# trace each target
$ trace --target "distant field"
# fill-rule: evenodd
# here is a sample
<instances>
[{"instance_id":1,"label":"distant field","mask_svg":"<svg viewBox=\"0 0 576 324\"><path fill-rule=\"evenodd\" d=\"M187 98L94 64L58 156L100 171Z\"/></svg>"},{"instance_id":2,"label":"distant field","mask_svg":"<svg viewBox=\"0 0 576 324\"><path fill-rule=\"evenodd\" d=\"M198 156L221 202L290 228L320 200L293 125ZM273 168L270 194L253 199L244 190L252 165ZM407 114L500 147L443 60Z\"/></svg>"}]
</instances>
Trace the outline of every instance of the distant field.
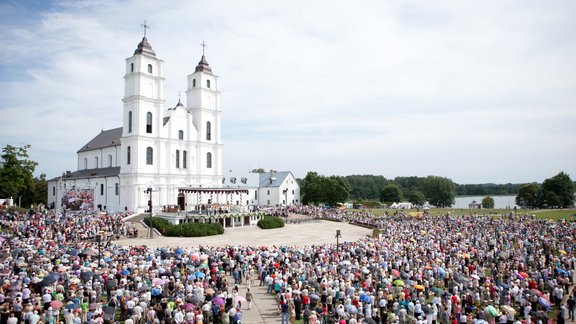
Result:
<instances>
[{"instance_id":1,"label":"distant field","mask_svg":"<svg viewBox=\"0 0 576 324\"><path fill-rule=\"evenodd\" d=\"M470 215L471 213L479 215L493 215L497 216L506 215L514 211L510 209L483 209L475 210L450 208L432 208L431 212L433 216L442 215L449 213L452 215ZM516 211L520 215L528 214L530 215L534 215L539 218L555 220L568 219L576 220L576 209L552 210L519 210ZM393 215L398 210L394 209L370 209L370 212L374 215L381 216L388 212L389 215ZM411 209L402 211L412 213L416 213L417 209Z\"/></svg>"}]
</instances>

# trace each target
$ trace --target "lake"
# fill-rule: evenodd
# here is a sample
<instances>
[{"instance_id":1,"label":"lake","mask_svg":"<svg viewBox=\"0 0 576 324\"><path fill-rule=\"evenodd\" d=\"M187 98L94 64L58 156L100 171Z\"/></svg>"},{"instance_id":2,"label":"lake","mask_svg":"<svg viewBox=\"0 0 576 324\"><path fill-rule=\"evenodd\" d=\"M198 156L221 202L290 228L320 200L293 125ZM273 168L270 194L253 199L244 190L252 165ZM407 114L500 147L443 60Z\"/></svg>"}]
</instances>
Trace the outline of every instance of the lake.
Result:
<instances>
[{"instance_id":1,"label":"lake","mask_svg":"<svg viewBox=\"0 0 576 324\"><path fill-rule=\"evenodd\" d=\"M506 196L491 196L494 200L494 208L499 209L504 209L508 207L513 209L515 205L515 201L516 195L508 195ZM468 204L474 200L478 203L481 203L482 199L487 196L468 196L464 197L455 197L455 204L451 206L454 208L468 208Z\"/></svg>"}]
</instances>

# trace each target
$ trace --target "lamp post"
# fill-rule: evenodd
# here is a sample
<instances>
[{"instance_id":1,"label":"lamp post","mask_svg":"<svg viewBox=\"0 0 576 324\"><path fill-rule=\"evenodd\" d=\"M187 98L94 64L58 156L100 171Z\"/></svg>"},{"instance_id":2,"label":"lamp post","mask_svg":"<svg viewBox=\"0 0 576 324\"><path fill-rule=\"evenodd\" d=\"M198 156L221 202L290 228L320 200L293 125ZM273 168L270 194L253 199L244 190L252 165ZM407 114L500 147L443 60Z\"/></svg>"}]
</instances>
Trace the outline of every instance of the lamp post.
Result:
<instances>
[{"instance_id":1,"label":"lamp post","mask_svg":"<svg viewBox=\"0 0 576 324\"><path fill-rule=\"evenodd\" d=\"M102 233L103 232L99 231L97 237L96 236L96 240L98 247L98 268L102 267L101 266L101 249Z\"/></svg>"},{"instance_id":2,"label":"lamp post","mask_svg":"<svg viewBox=\"0 0 576 324\"><path fill-rule=\"evenodd\" d=\"M336 235L335 235L337 243L337 251L338 253L340 249L339 248L339 239L341 236L341 232L340 230L336 230Z\"/></svg>"},{"instance_id":3,"label":"lamp post","mask_svg":"<svg viewBox=\"0 0 576 324\"><path fill-rule=\"evenodd\" d=\"M149 209L149 220L148 224L149 232L149 238L152 239L153 237L152 215L152 205L153 207L152 200L152 193L153 191L151 187L148 187L145 191L145 193L149 194L149 199L148 203Z\"/></svg>"}]
</instances>

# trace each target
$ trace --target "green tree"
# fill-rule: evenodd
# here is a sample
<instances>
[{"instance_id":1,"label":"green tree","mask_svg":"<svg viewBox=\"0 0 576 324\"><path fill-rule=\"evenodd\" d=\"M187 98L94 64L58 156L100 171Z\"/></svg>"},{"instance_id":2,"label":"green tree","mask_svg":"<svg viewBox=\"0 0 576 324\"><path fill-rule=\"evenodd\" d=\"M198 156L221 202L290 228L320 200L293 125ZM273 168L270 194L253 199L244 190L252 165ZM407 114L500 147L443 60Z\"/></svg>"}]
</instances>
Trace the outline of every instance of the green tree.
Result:
<instances>
[{"instance_id":1,"label":"green tree","mask_svg":"<svg viewBox=\"0 0 576 324\"><path fill-rule=\"evenodd\" d=\"M395 183L391 183L387 185L381 190L380 197L380 201L387 203L397 202L401 202L402 200L402 191L400 187L396 184Z\"/></svg>"},{"instance_id":2,"label":"green tree","mask_svg":"<svg viewBox=\"0 0 576 324\"><path fill-rule=\"evenodd\" d=\"M327 203L333 206L340 202L344 202L348 199L351 187L346 178L337 176L324 177L319 175L315 172L308 172L305 178L301 180L302 202L304 204L312 204Z\"/></svg>"},{"instance_id":3,"label":"green tree","mask_svg":"<svg viewBox=\"0 0 576 324\"><path fill-rule=\"evenodd\" d=\"M547 207L552 207L569 208L573 206L574 202L574 187L572 181L569 176L565 172L561 172L554 177L544 180L542 187L542 196L543 200L542 203L547 205Z\"/></svg>"},{"instance_id":4,"label":"green tree","mask_svg":"<svg viewBox=\"0 0 576 324\"><path fill-rule=\"evenodd\" d=\"M22 195L22 207L29 207L33 204L35 205L40 203L46 205L47 202L48 188L47 182L45 174L42 174L38 177L33 178L31 182L27 185Z\"/></svg>"},{"instance_id":5,"label":"green tree","mask_svg":"<svg viewBox=\"0 0 576 324\"><path fill-rule=\"evenodd\" d=\"M322 181L322 193L323 201L334 207L338 202L344 202L348 199L351 187L347 180L343 177L337 176L331 176L329 177L325 177Z\"/></svg>"},{"instance_id":6,"label":"green tree","mask_svg":"<svg viewBox=\"0 0 576 324\"><path fill-rule=\"evenodd\" d=\"M431 205L442 208L451 206L454 202L455 192L455 186L451 179L435 176L428 176L423 183L423 191Z\"/></svg>"},{"instance_id":7,"label":"green tree","mask_svg":"<svg viewBox=\"0 0 576 324\"><path fill-rule=\"evenodd\" d=\"M322 202L322 192L321 187L322 189L321 177L315 172L308 172L304 179L302 179L301 184L301 188L302 198L301 196L302 203L306 205L311 204L317 204Z\"/></svg>"},{"instance_id":8,"label":"green tree","mask_svg":"<svg viewBox=\"0 0 576 324\"><path fill-rule=\"evenodd\" d=\"M487 196L483 198L481 204L482 204L482 208L487 209L493 209L494 207L494 200L492 197L488 196Z\"/></svg>"},{"instance_id":9,"label":"green tree","mask_svg":"<svg viewBox=\"0 0 576 324\"><path fill-rule=\"evenodd\" d=\"M425 178L421 177L412 176L408 177L396 177L393 182L400 186L401 190L402 188L403 197L409 197L411 191L417 190L418 191L422 191L423 189L423 183L425 179Z\"/></svg>"},{"instance_id":10,"label":"green tree","mask_svg":"<svg viewBox=\"0 0 576 324\"><path fill-rule=\"evenodd\" d=\"M414 190L410 191L408 200L413 204L418 206L422 206L425 202L425 200L426 200L424 195L421 191L417 190Z\"/></svg>"},{"instance_id":11,"label":"green tree","mask_svg":"<svg viewBox=\"0 0 576 324\"><path fill-rule=\"evenodd\" d=\"M539 200L539 208L557 208L561 207L562 203L562 201L560 197L554 192L549 190L542 190L540 191Z\"/></svg>"},{"instance_id":12,"label":"green tree","mask_svg":"<svg viewBox=\"0 0 576 324\"><path fill-rule=\"evenodd\" d=\"M539 207L540 203L540 190L539 186L535 183L528 184L523 184L519 187L517 195L515 201L518 206L525 209L526 208L531 209Z\"/></svg>"},{"instance_id":13,"label":"green tree","mask_svg":"<svg viewBox=\"0 0 576 324\"><path fill-rule=\"evenodd\" d=\"M345 177L351 186L350 196L355 199L379 199L381 189L386 185L388 181L382 176L368 175L351 175Z\"/></svg>"},{"instance_id":14,"label":"green tree","mask_svg":"<svg viewBox=\"0 0 576 324\"><path fill-rule=\"evenodd\" d=\"M31 145L26 145L22 147L15 147L7 144L2 150L0 165L0 197L13 197L15 200L24 193L25 189L33 182L33 174L38 163L33 161L29 160L28 150Z\"/></svg>"}]
</instances>

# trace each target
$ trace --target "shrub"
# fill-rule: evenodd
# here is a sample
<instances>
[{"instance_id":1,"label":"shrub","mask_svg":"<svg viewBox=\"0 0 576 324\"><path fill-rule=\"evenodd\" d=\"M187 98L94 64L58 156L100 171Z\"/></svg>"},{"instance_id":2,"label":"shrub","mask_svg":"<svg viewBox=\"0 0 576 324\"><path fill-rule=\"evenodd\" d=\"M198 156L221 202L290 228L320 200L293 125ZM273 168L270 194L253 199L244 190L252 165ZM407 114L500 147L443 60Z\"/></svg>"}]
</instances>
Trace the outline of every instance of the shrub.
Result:
<instances>
[{"instance_id":1,"label":"shrub","mask_svg":"<svg viewBox=\"0 0 576 324\"><path fill-rule=\"evenodd\" d=\"M284 221L280 218L278 217L266 216L258 222L256 225L262 229L268 229L279 228L284 227Z\"/></svg>"},{"instance_id":2,"label":"shrub","mask_svg":"<svg viewBox=\"0 0 576 324\"><path fill-rule=\"evenodd\" d=\"M219 223L206 224L200 223L189 223L174 225L162 218L158 217L152 217L152 227L156 228L162 235L170 237L176 237L180 236L185 237L198 237L215 235L224 234L224 227ZM146 217L143 221L150 227L150 218Z\"/></svg>"}]
</instances>

